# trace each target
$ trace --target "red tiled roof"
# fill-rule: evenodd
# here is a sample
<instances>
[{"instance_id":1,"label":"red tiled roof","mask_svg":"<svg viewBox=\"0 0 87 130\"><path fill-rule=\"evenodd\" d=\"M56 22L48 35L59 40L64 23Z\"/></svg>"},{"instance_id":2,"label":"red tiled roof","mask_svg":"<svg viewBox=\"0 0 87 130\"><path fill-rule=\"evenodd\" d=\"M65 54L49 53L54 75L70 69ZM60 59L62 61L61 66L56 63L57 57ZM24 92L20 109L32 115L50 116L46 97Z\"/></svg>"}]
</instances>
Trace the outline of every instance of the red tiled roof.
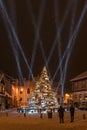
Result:
<instances>
[{"instance_id":1,"label":"red tiled roof","mask_svg":"<svg viewBox=\"0 0 87 130\"><path fill-rule=\"evenodd\" d=\"M87 78L87 71L84 72L72 79L69 81L75 81Z\"/></svg>"}]
</instances>

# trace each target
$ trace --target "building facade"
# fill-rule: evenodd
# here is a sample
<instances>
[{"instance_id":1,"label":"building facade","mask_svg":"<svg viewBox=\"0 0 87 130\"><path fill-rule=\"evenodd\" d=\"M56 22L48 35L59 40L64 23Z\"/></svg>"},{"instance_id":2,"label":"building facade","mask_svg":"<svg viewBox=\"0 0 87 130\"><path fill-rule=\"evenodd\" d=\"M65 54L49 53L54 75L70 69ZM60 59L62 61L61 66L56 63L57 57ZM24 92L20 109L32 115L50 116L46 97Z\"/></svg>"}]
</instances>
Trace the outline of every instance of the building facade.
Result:
<instances>
[{"instance_id":1,"label":"building facade","mask_svg":"<svg viewBox=\"0 0 87 130\"><path fill-rule=\"evenodd\" d=\"M12 85L12 103L14 107L23 106L28 106L29 104L29 98L32 93L34 89L35 83L34 81L29 81L25 79L24 80L23 85L19 85L18 81L17 79L14 85Z\"/></svg>"},{"instance_id":2,"label":"building facade","mask_svg":"<svg viewBox=\"0 0 87 130\"><path fill-rule=\"evenodd\" d=\"M10 81L7 76L7 75L2 72L0 72L0 109L5 110L3 109L7 109L12 106L12 86Z\"/></svg>"},{"instance_id":3,"label":"building facade","mask_svg":"<svg viewBox=\"0 0 87 130\"><path fill-rule=\"evenodd\" d=\"M76 104L78 106L82 100L87 100L87 71L84 72L74 78L70 80L72 84L72 96L74 104Z\"/></svg>"}]
</instances>

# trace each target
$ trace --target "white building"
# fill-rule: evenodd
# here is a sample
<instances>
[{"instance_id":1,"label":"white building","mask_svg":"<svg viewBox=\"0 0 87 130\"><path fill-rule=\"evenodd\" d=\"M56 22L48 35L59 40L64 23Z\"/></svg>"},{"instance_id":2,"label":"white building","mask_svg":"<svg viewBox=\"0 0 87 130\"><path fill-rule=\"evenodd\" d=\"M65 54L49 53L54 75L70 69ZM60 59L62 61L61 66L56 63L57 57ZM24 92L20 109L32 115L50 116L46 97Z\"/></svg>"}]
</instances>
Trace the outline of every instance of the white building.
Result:
<instances>
[{"instance_id":1,"label":"white building","mask_svg":"<svg viewBox=\"0 0 87 130\"><path fill-rule=\"evenodd\" d=\"M74 104L79 105L82 99L83 100L87 100L87 71L84 72L74 78L70 80L72 83L72 95Z\"/></svg>"}]
</instances>

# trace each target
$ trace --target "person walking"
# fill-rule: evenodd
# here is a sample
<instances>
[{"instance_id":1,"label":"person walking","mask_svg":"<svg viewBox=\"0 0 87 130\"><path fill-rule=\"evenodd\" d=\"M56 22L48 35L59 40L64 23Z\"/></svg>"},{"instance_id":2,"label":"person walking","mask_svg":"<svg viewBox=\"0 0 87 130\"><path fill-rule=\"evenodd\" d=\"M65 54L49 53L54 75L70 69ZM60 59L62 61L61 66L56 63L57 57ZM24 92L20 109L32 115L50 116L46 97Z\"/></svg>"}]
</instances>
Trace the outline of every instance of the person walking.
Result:
<instances>
[{"instance_id":1,"label":"person walking","mask_svg":"<svg viewBox=\"0 0 87 130\"><path fill-rule=\"evenodd\" d=\"M73 105L71 105L70 110L70 115L71 121L69 122L73 122L74 121L74 117L75 109Z\"/></svg>"},{"instance_id":2,"label":"person walking","mask_svg":"<svg viewBox=\"0 0 87 130\"><path fill-rule=\"evenodd\" d=\"M64 123L64 109L60 104L60 108L58 110L60 123Z\"/></svg>"}]
</instances>

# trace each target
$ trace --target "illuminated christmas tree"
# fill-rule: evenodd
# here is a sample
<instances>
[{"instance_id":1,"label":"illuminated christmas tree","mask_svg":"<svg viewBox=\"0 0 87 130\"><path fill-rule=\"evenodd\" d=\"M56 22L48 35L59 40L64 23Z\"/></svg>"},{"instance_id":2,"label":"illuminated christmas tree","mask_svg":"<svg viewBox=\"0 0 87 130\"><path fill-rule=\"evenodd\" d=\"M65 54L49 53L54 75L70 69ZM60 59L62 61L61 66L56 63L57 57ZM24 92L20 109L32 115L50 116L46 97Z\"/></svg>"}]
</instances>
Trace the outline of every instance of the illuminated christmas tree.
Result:
<instances>
[{"instance_id":1,"label":"illuminated christmas tree","mask_svg":"<svg viewBox=\"0 0 87 130\"><path fill-rule=\"evenodd\" d=\"M41 75L39 79L36 83L35 89L31 97L30 104L32 106L37 109L50 109L51 108L52 109L57 108L58 104L57 100L53 91L52 92L51 81L49 79L48 73L46 67L44 66L42 71L41 74Z\"/></svg>"}]
</instances>

